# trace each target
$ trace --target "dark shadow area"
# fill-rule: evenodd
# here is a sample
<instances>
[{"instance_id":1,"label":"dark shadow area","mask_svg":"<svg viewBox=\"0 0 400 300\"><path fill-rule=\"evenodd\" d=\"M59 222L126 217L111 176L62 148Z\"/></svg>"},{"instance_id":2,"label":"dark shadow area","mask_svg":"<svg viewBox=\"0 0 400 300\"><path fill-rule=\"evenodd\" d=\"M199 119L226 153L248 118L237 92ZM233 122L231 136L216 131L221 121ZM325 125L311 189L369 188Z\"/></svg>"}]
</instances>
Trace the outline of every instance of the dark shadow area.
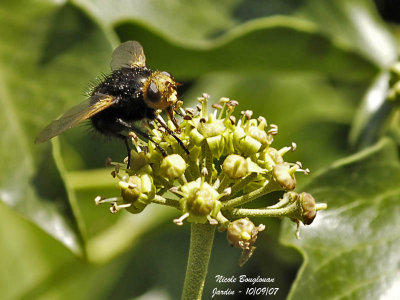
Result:
<instances>
[{"instance_id":1,"label":"dark shadow area","mask_svg":"<svg viewBox=\"0 0 400 300\"><path fill-rule=\"evenodd\" d=\"M45 205L50 203L50 207L55 206L58 214L63 217L64 221L68 222L68 224L75 233L79 233L79 229L75 220L75 216L71 208L65 186L58 170L52 156L51 149L51 144L44 151L46 152L40 157L42 158L37 167L36 172L32 177L31 181L36 193L40 199L40 201L43 205L43 209L44 211L49 208ZM78 238L82 238L77 234Z\"/></svg>"},{"instance_id":2,"label":"dark shadow area","mask_svg":"<svg viewBox=\"0 0 400 300\"><path fill-rule=\"evenodd\" d=\"M72 213L66 199L67 197L62 179L53 160L51 150L51 146L45 148L45 153L41 157L43 158L38 165L36 174L32 178L32 183L35 187L36 192L41 199L46 200L53 203L57 203L57 205L64 213L68 213L68 215L72 216Z\"/></svg>"},{"instance_id":3,"label":"dark shadow area","mask_svg":"<svg viewBox=\"0 0 400 300\"><path fill-rule=\"evenodd\" d=\"M376 0L374 1L379 12L383 19L386 21L397 23L399 24L400 22L400 1L396 0Z\"/></svg>"}]
</instances>

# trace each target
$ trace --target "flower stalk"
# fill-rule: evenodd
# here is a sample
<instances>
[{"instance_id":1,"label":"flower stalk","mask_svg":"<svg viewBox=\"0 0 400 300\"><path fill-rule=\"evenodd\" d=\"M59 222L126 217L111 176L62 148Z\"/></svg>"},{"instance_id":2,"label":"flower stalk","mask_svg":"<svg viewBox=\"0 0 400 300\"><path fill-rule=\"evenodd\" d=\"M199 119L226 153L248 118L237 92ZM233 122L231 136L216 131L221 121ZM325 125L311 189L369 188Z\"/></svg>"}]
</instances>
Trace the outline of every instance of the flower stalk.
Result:
<instances>
[{"instance_id":1,"label":"flower stalk","mask_svg":"<svg viewBox=\"0 0 400 300\"><path fill-rule=\"evenodd\" d=\"M202 294L206 278L214 238L215 226L208 224L201 224L191 223L191 229L190 246L187 266L182 296L182 300L198 300L202 299Z\"/></svg>"},{"instance_id":2,"label":"flower stalk","mask_svg":"<svg viewBox=\"0 0 400 300\"><path fill-rule=\"evenodd\" d=\"M232 208L243 205L254 200L274 191L278 191L283 189L282 188L279 184L274 181L269 181L265 186L258 189L247 194L225 201L222 206L224 210Z\"/></svg>"}]
</instances>

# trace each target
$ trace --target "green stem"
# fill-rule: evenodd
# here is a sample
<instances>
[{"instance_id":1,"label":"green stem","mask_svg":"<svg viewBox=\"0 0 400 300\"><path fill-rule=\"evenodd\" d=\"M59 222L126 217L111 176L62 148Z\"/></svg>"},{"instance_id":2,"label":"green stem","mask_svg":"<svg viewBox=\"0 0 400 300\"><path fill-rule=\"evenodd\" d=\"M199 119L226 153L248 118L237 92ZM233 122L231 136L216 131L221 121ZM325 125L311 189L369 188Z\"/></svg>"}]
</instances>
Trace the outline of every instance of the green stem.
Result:
<instances>
[{"instance_id":1,"label":"green stem","mask_svg":"<svg viewBox=\"0 0 400 300\"><path fill-rule=\"evenodd\" d=\"M185 171L185 177L186 177L188 181L192 181L194 180L193 177L192 173L190 169L191 168L187 168Z\"/></svg>"},{"instance_id":2,"label":"green stem","mask_svg":"<svg viewBox=\"0 0 400 300\"><path fill-rule=\"evenodd\" d=\"M225 228L225 230L228 226L230 222L221 212L219 212L216 217L216 218L218 222L222 227L219 228Z\"/></svg>"},{"instance_id":3,"label":"green stem","mask_svg":"<svg viewBox=\"0 0 400 300\"><path fill-rule=\"evenodd\" d=\"M167 180L163 177L162 176L158 176L154 175L154 177L153 175L154 179L162 183L167 189L172 187L173 185Z\"/></svg>"},{"instance_id":4,"label":"green stem","mask_svg":"<svg viewBox=\"0 0 400 300\"><path fill-rule=\"evenodd\" d=\"M179 201L174 199L167 198L157 195L156 194L154 198L152 201L152 203L154 203L169 206L179 209L180 207Z\"/></svg>"},{"instance_id":5,"label":"green stem","mask_svg":"<svg viewBox=\"0 0 400 300\"><path fill-rule=\"evenodd\" d=\"M217 190L220 193L222 193L226 187L227 188L230 185L231 181L228 176L224 175L221 180L219 186ZM222 174L224 174L223 172Z\"/></svg>"},{"instance_id":6,"label":"green stem","mask_svg":"<svg viewBox=\"0 0 400 300\"><path fill-rule=\"evenodd\" d=\"M249 193L242 196L237 197L227 201L222 204L222 208L224 209L233 208L244 204L257 198L274 191L283 190L283 189L284 188L274 181L271 180L268 184L263 187Z\"/></svg>"},{"instance_id":7,"label":"green stem","mask_svg":"<svg viewBox=\"0 0 400 300\"><path fill-rule=\"evenodd\" d=\"M193 179L194 180L200 177L200 174L199 165L201 165L198 160L199 159L189 160L189 168L191 175Z\"/></svg>"},{"instance_id":8,"label":"green stem","mask_svg":"<svg viewBox=\"0 0 400 300\"><path fill-rule=\"evenodd\" d=\"M212 167L213 157L211 151L207 142L207 140L204 140L202 146L202 150L203 156L205 159L204 167L207 169L207 174L205 178L207 183L211 184L212 174L213 169Z\"/></svg>"},{"instance_id":9,"label":"green stem","mask_svg":"<svg viewBox=\"0 0 400 300\"><path fill-rule=\"evenodd\" d=\"M187 267L182 297L182 300L199 300L201 299L207 273L212 246L214 238L215 227L208 224L199 224L191 223L191 233L189 254Z\"/></svg>"},{"instance_id":10,"label":"green stem","mask_svg":"<svg viewBox=\"0 0 400 300\"><path fill-rule=\"evenodd\" d=\"M273 205L266 207L268 209L277 209L282 208L288 205L292 202L293 202L293 198L289 196L288 197L286 193L283 198L279 200L279 202Z\"/></svg>"},{"instance_id":11,"label":"green stem","mask_svg":"<svg viewBox=\"0 0 400 300\"><path fill-rule=\"evenodd\" d=\"M295 202L286 207L274 209L267 208L263 209L244 209L242 208L238 209L234 209L226 213L231 217L235 218L248 217L286 217L299 219L301 216L301 209L296 201Z\"/></svg>"},{"instance_id":12,"label":"green stem","mask_svg":"<svg viewBox=\"0 0 400 300\"><path fill-rule=\"evenodd\" d=\"M225 174L223 173L225 172L219 172L217 179L215 180L213 185L214 189L218 190L219 186L220 186L221 182L222 181Z\"/></svg>"},{"instance_id":13,"label":"green stem","mask_svg":"<svg viewBox=\"0 0 400 300\"><path fill-rule=\"evenodd\" d=\"M249 175L237 182L232 186L231 193L229 196L225 196L220 199L221 202L225 201L228 197L232 197L233 196L241 190L248 184L252 181L257 177L257 173L251 173Z\"/></svg>"},{"instance_id":14,"label":"green stem","mask_svg":"<svg viewBox=\"0 0 400 300\"><path fill-rule=\"evenodd\" d=\"M230 218L255 217L286 217L300 221L304 223L308 220L305 219L303 214L304 212L302 207L300 203L296 201L284 207L276 208L270 208L272 207L261 209L246 209L242 208L229 210L223 213ZM316 211L326 209L327 205L324 203L317 203L316 206Z\"/></svg>"}]
</instances>

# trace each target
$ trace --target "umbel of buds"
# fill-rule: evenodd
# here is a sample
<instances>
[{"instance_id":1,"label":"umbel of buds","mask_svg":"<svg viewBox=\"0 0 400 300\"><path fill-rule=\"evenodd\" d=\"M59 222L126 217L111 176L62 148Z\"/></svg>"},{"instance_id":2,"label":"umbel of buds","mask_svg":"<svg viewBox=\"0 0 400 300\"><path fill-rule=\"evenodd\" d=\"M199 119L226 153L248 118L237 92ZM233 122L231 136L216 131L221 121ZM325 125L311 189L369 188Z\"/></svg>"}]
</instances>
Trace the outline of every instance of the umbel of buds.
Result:
<instances>
[{"instance_id":1,"label":"umbel of buds","mask_svg":"<svg viewBox=\"0 0 400 300\"><path fill-rule=\"evenodd\" d=\"M255 249L254 244L258 235L264 228L264 224L254 225L249 218L262 217L287 217L298 224L310 225L315 218L318 210L325 209L326 204L316 204L314 198L308 193L296 193L296 173L308 174L309 170L303 168L300 162L292 163L285 161L284 157L287 153L296 149L296 143L278 150L272 146L275 137L278 133L278 125L268 124L265 118L261 116L254 118L252 111L246 110L237 115L236 109L239 102L222 97L218 103L211 104L211 112L208 106L209 95L203 93L196 108L183 108L180 102L176 112L183 117L177 129L172 121L166 122L167 126L174 131L175 137L167 132L160 122L161 116L144 124L153 141L141 141L133 132L131 136L134 149L131 154L130 166L124 169L123 164L115 163L112 175L119 180L120 196L107 199L96 197L96 204L111 203L111 211L116 212L123 208L132 213L139 213L152 203L170 206L180 210L180 216L173 221L178 225L183 225L184 221L219 225L221 231L227 230L228 240L232 246L242 249L242 262L247 260ZM274 191L283 191L283 197L275 205L255 208L245 208L247 203ZM190 153L188 155L178 141L182 142ZM165 151L165 156L159 151L160 146Z\"/></svg>"}]
</instances>

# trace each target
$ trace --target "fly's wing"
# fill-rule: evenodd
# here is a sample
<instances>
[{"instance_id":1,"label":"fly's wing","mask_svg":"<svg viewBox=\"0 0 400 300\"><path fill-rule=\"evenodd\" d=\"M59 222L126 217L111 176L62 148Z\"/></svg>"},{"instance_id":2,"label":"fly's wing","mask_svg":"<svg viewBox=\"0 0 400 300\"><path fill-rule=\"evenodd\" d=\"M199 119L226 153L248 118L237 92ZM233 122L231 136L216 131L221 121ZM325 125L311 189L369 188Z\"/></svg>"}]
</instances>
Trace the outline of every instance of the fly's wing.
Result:
<instances>
[{"instance_id":1,"label":"fly's wing","mask_svg":"<svg viewBox=\"0 0 400 300\"><path fill-rule=\"evenodd\" d=\"M142 46L139 42L135 41L128 41L123 43L113 51L111 62L110 64L112 71L118 70L123 67L129 68L134 67L145 67L145 57Z\"/></svg>"},{"instance_id":2,"label":"fly's wing","mask_svg":"<svg viewBox=\"0 0 400 300\"><path fill-rule=\"evenodd\" d=\"M91 97L80 104L73 107L58 119L50 123L36 138L35 143L41 143L46 141L56 136L77 125L83 121L88 119L101 111L102 111L110 106L115 102L115 98L111 96L102 94L96 94Z\"/></svg>"}]
</instances>

